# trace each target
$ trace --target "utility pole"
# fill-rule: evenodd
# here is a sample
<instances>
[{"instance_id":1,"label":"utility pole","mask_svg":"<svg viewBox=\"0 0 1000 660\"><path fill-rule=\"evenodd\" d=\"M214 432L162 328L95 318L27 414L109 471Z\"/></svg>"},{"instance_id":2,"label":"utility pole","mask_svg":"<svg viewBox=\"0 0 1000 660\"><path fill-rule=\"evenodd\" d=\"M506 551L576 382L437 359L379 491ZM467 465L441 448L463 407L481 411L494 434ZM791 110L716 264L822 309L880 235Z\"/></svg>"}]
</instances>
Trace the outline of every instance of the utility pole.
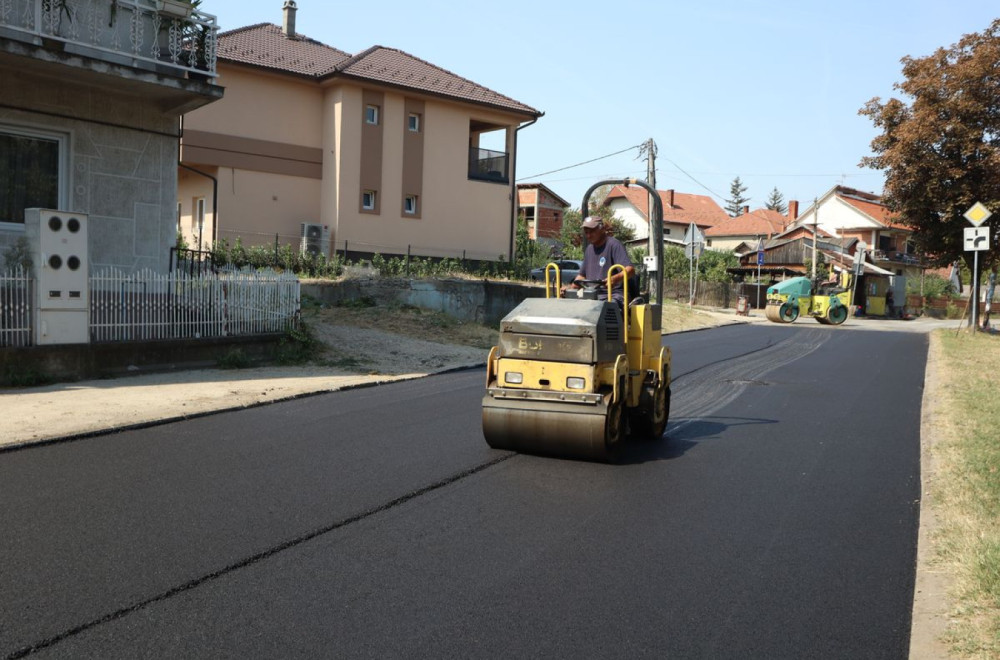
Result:
<instances>
[{"instance_id":1,"label":"utility pole","mask_svg":"<svg viewBox=\"0 0 1000 660\"><path fill-rule=\"evenodd\" d=\"M816 198L814 198L814 220L813 224L814 226L812 250L812 278L814 287L815 287L817 275L817 250L818 228L818 202Z\"/></svg>"},{"instance_id":2,"label":"utility pole","mask_svg":"<svg viewBox=\"0 0 1000 660\"><path fill-rule=\"evenodd\" d=\"M646 181L653 190L656 190L656 173L655 161L657 150L657 146L651 137L640 148L640 156L644 154L647 161L647 172ZM648 194L647 214L647 218L650 224L647 243L647 255L652 256L658 254L655 242L655 236L660 234L652 230L653 215L653 211L655 204L652 193ZM658 268L662 268L662 264L658 264ZM659 218L661 224L663 219Z\"/></svg>"}]
</instances>

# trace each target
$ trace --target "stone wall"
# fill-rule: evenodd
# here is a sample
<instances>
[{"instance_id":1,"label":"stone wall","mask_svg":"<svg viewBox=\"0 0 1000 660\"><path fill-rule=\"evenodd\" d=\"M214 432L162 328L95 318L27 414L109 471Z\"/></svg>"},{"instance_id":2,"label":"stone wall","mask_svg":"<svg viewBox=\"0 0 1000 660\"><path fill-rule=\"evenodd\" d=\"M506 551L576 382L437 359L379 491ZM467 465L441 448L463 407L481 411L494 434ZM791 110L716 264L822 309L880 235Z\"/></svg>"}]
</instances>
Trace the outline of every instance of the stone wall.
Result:
<instances>
[{"instance_id":1,"label":"stone wall","mask_svg":"<svg viewBox=\"0 0 1000 660\"><path fill-rule=\"evenodd\" d=\"M164 273L169 267L169 250L176 236L176 197L178 117L160 112L154 100L88 85L76 84L64 79L50 81L26 72L2 71L0 77L4 97L0 106L0 130L63 136L65 146L61 176L61 206L70 211L90 214L89 241L91 270L112 266L131 273L145 268ZM0 260L7 247L24 234L23 225L0 223Z\"/></svg>"}]
</instances>

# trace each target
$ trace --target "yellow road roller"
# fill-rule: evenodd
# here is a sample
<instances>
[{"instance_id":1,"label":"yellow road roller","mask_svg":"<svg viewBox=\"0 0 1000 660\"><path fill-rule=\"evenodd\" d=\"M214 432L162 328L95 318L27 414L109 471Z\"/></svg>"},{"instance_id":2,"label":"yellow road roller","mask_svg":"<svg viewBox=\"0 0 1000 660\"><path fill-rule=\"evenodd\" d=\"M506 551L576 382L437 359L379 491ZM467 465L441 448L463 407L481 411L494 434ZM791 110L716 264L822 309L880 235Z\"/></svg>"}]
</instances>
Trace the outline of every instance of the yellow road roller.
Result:
<instances>
[{"instance_id":1,"label":"yellow road roller","mask_svg":"<svg viewBox=\"0 0 1000 660\"><path fill-rule=\"evenodd\" d=\"M815 296L812 292L812 281L806 277L795 277L767 288L767 304L765 308L765 315L768 320L778 323L793 323L800 315L813 317L822 324L839 325L846 320L851 302L851 292L848 286L851 274L843 273L840 283L825 283L818 286Z\"/></svg>"},{"instance_id":2,"label":"yellow road roller","mask_svg":"<svg viewBox=\"0 0 1000 660\"><path fill-rule=\"evenodd\" d=\"M611 297L611 276L625 268L617 264L609 270L607 282L585 281L579 298L560 297L560 272L556 263L546 266L546 298L527 298L502 319L498 345L490 350L487 365L486 391L482 403L483 434L490 447L512 451L615 462L627 435L661 438L667 425L670 403L670 349L662 345L662 286L659 265L662 261L662 236L655 236L657 257L647 263L649 291L630 300L628 282L624 281L624 311ZM630 179L598 182L587 192L581 208L586 209L591 191L604 184L642 185L653 195L656 217L651 226L662 229L659 195L647 184Z\"/></svg>"}]
</instances>

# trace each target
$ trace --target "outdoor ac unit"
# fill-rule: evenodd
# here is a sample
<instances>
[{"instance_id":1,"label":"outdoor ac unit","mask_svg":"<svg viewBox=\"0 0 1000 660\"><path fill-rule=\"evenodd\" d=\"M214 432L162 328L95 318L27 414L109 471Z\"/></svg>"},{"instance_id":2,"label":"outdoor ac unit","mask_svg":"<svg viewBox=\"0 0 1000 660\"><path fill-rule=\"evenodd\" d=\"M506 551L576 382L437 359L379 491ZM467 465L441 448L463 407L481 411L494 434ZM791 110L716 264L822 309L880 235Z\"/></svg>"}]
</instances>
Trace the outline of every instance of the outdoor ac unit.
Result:
<instances>
[{"instance_id":1,"label":"outdoor ac unit","mask_svg":"<svg viewBox=\"0 0 1000 660\"><path fill-rule=\"evenodd\" d=\"M327 258L329 257L330 234L328 226L319 224L309 223L301 223L301 245L300 249L303 254L321 255Z\"/></svg>"}]
</instances>

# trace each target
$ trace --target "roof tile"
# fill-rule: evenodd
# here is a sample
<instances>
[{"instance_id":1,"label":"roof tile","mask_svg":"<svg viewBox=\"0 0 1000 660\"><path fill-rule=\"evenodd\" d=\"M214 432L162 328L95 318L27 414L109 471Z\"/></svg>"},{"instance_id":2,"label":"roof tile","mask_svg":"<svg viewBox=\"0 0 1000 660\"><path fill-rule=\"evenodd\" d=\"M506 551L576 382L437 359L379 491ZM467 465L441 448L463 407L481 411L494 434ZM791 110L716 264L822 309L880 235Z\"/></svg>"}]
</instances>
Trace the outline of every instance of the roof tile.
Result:
<instances>
[{"instance_id":1,"label":"roof tile","mask_svg":"<svg viewBox=\"0 0 1000 660\"><path fill-rule=\"evenodd\" d=\"M673 205L668 204L670 191L658 190L663 208L664 222L687 224L693 222L700 227L711 227L730 218L723 209L708 196L673 192ZM648 194L646 190L639 187L615 185L605 199L605 204L616 198L624 198L632 204L642 216L648 220Z\"/></svg>"},{"instance_id":2,"label":"roof tile","mask_svg":"<svg viewBox=\"0 0 1000 660\"><path fill-rule=\"evenodd\" d=\"M705 235L709 237L742 236L758 235L763 236L770 236L780 233L789 221L787 217L776 211L768 209L758 209L735 217L730 217L705 231Z\"/></svg>"},{"instance_id":3,"label":"roof tile","mask_svg":"<svg viewBox=\"0 0 1000 660\"><path fill-rule=\"evenodd\" d=\"M319 79L340 75L371 82L395 86L535 116L542 114L536 109L397 49L374 46L354 56L302 35L292 38L286 37L278 25L262 23L219 34L218 56L221 61L251 65Z\"/></svg>"}]
</instances>

